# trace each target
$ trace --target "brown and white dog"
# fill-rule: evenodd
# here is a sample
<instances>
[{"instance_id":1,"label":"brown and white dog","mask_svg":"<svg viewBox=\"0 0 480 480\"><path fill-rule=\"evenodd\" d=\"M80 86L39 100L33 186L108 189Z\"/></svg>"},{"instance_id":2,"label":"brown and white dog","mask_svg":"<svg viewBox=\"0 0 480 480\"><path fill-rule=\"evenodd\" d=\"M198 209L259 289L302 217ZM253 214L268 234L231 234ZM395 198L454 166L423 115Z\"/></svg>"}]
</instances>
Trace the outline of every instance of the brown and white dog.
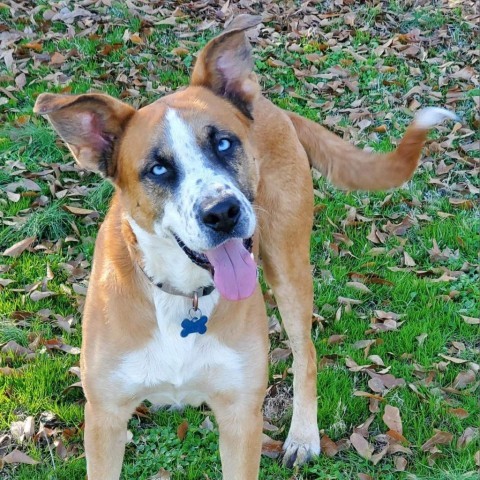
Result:
<instances>
[{"instance_id":1,"label":"brown and white dog","mask_svg":"<svg viewBox=\"0 0 480 480\"><path fill-rule=\"evenodd\" d=\"M455 114L435 107L420 112L395 151L380 155L359 150L313 122L278 108L262 96L252 68L253 63L244 31L260 23L260 17L241 16L200 52L188 87L138 110L106 95L92 94L73 96L41 94L34 111L47 116L82 167L104 174L117 187L109 212L99 232L83 320L82 379L87 401L85 412L85 445L89 480L114 480L120 476L129 417L140 402L146 398L157 404L209 404L219 425L221 459L224 479L251 480L258 478L262 428L261 410L267 382L268 333L265 310L251 250L262 257L264 274L275 294L294 357L294 396L292 424L284 446L286 465L301 464L320 452L316 391L316 353L310 337L313 301L309 249L313 213L312 164L334 184L345 189L381 190L397 186L409 179L415 170L429 128Z\"/></svg>"}]
</instances>

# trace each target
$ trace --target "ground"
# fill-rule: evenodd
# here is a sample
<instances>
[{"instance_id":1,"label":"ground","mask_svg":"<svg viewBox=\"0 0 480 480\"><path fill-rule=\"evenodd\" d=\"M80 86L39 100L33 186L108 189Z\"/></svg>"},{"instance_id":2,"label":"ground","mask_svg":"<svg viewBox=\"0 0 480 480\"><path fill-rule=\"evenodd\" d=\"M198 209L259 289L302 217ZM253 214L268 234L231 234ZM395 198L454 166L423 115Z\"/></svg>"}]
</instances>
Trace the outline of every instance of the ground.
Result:
<instances>
[{"instance_id":1,"label":"ground","mask_svg":"<svg viewBox=\"0 0 480 480\"><path fill-rule=\"evenodd\" d=\"M36 96L42 92L80 93L93 90L110 93L139 108L186 83L197 51L237 13L262 13L266 22L251 34L256 67L263 90L274 103L318 121L355 145L380 151L392 150L417 109L431 104L454 110L463 121L447 123L431 132L418 172L410 182L395 191L371 194L338 192L314 171L316 211L311 247L315 289L315 312L312 332L318 355L318 420L325 454L305 466L288 471L276 457L288 428L291 399L290 353L273 299L265 289L270 318L272 347L269 390L265 411L266 442L261 467L261 479L475 478L480 465L479 414L480 293L479 280L479 168L480 92L478 72L478 12L471 1L244 1L169 2L117 1L1 2L0 143L0 293L0 479L81 479L86 474L82 443L83 397L78 380L78 353L81 340L81 310L88 281L95 236L106 210L112 187L97 176L77 169L69 153L45 121L31 113ZM155 412L145 404L130 423L132 439L128 445L122 479L220 479L216 422L207 408Z\"/></svg>"}]
</instances>

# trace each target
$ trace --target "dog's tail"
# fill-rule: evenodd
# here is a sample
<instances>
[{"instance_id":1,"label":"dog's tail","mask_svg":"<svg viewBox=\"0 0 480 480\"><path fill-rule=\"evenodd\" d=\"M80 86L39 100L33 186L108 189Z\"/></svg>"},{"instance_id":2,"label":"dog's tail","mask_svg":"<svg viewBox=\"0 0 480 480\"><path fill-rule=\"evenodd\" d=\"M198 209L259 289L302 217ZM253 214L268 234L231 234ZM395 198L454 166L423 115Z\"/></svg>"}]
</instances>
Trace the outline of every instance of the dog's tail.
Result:
<instances>
[{"instance_id":1,"label":"dog's tail","mask_svg":"<svg viewBox=\"0 0 480 480\"><path fill-rule=\"evenodd\" d=\"M383 154L361 150L355 147L316 123L291 112L287 112L295 128L300 141L306 151L311 165L317 169L330 181L336 186L348 190L383 190L399 186L411 178L417 166L429 129L439 124L446 118L459 120L454 113L444 109L435 107L428 107L418 112L413 122L408 128L396 150Z\"/></svg>"}]
</instances>

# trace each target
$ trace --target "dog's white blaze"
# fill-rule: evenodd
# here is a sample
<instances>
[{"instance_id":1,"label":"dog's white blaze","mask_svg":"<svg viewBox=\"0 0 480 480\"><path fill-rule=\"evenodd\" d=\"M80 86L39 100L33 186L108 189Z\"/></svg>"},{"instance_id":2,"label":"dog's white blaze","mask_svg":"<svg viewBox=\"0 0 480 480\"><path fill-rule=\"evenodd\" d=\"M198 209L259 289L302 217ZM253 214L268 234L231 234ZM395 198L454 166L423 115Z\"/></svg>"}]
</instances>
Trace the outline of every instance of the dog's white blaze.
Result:
<instances>
[{"instance_id":1,"label":"dog's white blaze","mask_svg":"<svg viewBox=\"0 0 480 480\"><path fill-rule=\"evenodd\" d=\"M207 400L214 392L231 388L238 388L242 381L242 360L240 354L220 342L208 332L204 335L192 334L183 339L180 335L182 319L188 318L191 302L188 298L168 294L152 285L151 289L156 311L157 329L148 343L142 348L126 354L121 358L112 379L123 394L140 398L147 398L154 403L168 405L199 404ZM192 278L197 278L194 289L201 285L208 285L211 281L207 272L192 263L174 241L159 238L141 229L133 220L129 219L138 241L139 248L143 252L145 262L144 267L146 272L158 281L167 280L171 283L189 285ZM209 296L199 298L199 307L203 314L209 317L217 304L219 297L218 292L214 291ZM198 280L203 273L209 278L204 283ZM168 271L168 277L163 276Z\"/></svg>"},{"instance_id":2,"label":"dog's white blaze","mask_svg":"<svg viewBox=\"0 0 480 480\"><path fill-rule=\"evenodd\" d=\"M228 176L216 171L207 165L204 154L197 144L194 133L187 123L179 116L175 110L170 108L167 112L165 118L165 124L170 148L174 151L176 161L184 174L177 197L183 200L179 202L172 199L166 203L161 224L155 226L156 233L161 234L166 230L174 231L192 250L203 251L212 247L206 241L204 233L194 215L193 208L194 203L206 197L218 195L226 189L240 200L245 219L248 223L246 238L253 235L256 224L255 216L252 207L244 195L231 181Z\"/></svg>"}]
</instances>

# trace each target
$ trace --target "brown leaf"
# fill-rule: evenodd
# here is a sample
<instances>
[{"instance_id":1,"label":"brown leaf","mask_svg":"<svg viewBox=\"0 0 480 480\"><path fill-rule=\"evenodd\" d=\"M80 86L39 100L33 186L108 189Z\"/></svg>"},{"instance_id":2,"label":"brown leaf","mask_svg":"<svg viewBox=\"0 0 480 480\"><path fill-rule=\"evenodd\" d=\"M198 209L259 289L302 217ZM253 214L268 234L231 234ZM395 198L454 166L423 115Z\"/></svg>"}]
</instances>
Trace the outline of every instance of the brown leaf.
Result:
<instances>
[{"instance_id":1,"label":"brown leaf","mask_svg":"<svg viewBox=\"0 0 480 480\"><path fill-rule=\"evenodd\" d=\"M278 68L281 67L287 67L287 64L280 60L269 57L266 62L270 67Z\"/></svg>"},{"instance_id":2,"label":"brown leaf","mask_svg":"<svg viewBox=\"0 0 480 480\"><path fill-rule=\"evenodd\" d=\"M475 71L473 67L471 66L467 66L450 75L451 78L461 79L465 80L469 80L475 75Z\"/></svg>"},{"instance_id":3,"label":"brown leaf","mask_svg":"<svg viewBox=\"0 0 480 480\"><path fill-rule=\"evenodd\" d=\"M453 437L451 433L443 431L437 431L430 439L421 446L422 451L426 452L429 451L437 445L441 445L448 444L452 441Z\"/></svg>"},{"instance_id":4,"label":"brown leaf","mask_svg":"<svg viewBox=\"0 0 480 480\"><path fill-rule=\"evenodd\" d=\"M466 323L472 325L480 325L480 318L470 317L462 315L460 315L465 322Z\"/></svg>"},{"instance_id":5,"label":"brown leaf","mask_svg":"<svg viewBox=\"0 0 480 480\"><path fill-rule=\"evenodd\" d=\"M64 343L61 339L57 338L54 339L50 339L43 342L47 349L50 350L60 350L73 355L78 355L82 352L80 348L71 346Z\"/></svg>"},{"instance_id":6,"label":"brown leaf","mask_svg":"<svg viewBox=\"0 0 480 480\"><path fill-rule=\"evenodd\" d=\"M347 305L359 305L363 303L363 301L361 300L351 298L347 297L340 296L338 297L338 301L340 304Z\"/></svg>"},{"instance_id":7,"label":"brown leaf","mask_svg":"<svg viewBox=\"0 0 480 480\"><path fill-rule=\"evenodd\" d=\"M360 291L364 293L372 293L370 289L367 286L360 282L353 281L351 282L347 282L346 285L347 286L355 289Z\"/></svg>"},{"instance_id":8,"label":"brown leaf","mask_svg":"<svg viewBox=\"0 0 480 480\"><path fill-rule=\"evenodd\" d=\"M130 35L129 40L133 43L138 45L142 45L144 42L143 40L138 33L134 33Z\"/></svg>"},{"instance_id":9,"label":"brown leaf","mask_svg":"<svg viewBox=\"0 0 480 480\"><path fill-rule=\"evenodd\" d=\"M275 440L265 434L262 434L262 454L270 458L278 458L282 452L283 442Z\"/></svg>"},{"instance_id":10,"label":"brown leaf","mask_svg":"<svg viewBox=\"0 0 480 480\"><path fill-rule=\"evenodd\" d=\"M292 352L290 348L276 348L271 352L270 356L272 363L276 363L280 361L285 360L291 356Z\"/></svg>"},{"instance_id":11,"label":"brown leaf","mask_svg":"<svg viewBox=\"0 0 480 480\"><path fill-rule=\"evenodd\" d=\"M373 455L372 456L371 460L374 465L377 465L381 460L387 453L389 448L389 447L388 443L381 451Z\"/></svg>"},{"instance_id":12,"label":"brown leaf","mask_svg":"<svg viewBox=\"0 0 480 480\"><path fill-rule=\"evenodd\" d=\"M33 354L33 352L27 348L24 347L18 344L17 342L13 341L9 341L7 344L2 347L1 351L8 354L12 354L20 356Z\"/></svg>"},{"instance_id":13,"label":"brown leaf","mask_svg":"<svg viewBox=\"0 0 480 480\"><path fill-rule=\"evenodd\" d=\"M371 460L374 449L365 438L361 435L357 433L353 433L350 437L350 440L352 444L361 457L366 458L364 459Z\"/></svg>"},{"instance_id":14,"label":"brown leaf","mask_svg":"<svg viewBox=\"0 0 480 480\"><path fill-rule=\"evenodd\" d=\"M37 52L41 52L43 47L41 43L32 41L22 45L25 48L31 49L36 51Z\"/></svg>"},{"instance_id":15,"label":"brown leaf","mask_svg":"<svg viewBox=\"0 0 480 480\"><path fill-rule=\"evenodd\" d=\"M8 367L0 367L0 374L6 376L11 376L15 375L19 373L19 369L12 368L7 366Z\"/></svg>"},{"instance_id":16,"label":"brown leaf","mask_svg":"<svg viewBox=\"0 0 480 480\"><path fill-rule=\"evenodd\" d=\"M439 354L439 356L451 362L458 364L462 364L467 362L467 360L462 359L455 357L448 356L443 354Z\"/></svg>"},{"instance_id":17,"label":"brown leaf","mask_svg":"<svg viewBox=\"0 0 480 480\"><path fill-rule=\"evenodd\" d=\"M319 62L320 61L324 59L326 57L323 55L321 55L317 53L313 53L309 54L306 54L305 57L307 60L313 63Z\"/></svg>"},{"instance_id":18,"label":"brown leaf","mask_svg":"<svg viewBox=\"0 0 480 480\"><path fill-rule=\"evenodd\" d=\"M416 266L416 263L410 255L405 251L403 252L404 258L404 265L408 267L411 267Z\"/></svg>"},{"instance_id":19,"label":"brown leaf","mask_svg":"<svg viewBox=\"0 0 480 480\"><path fill-rule=\"evenodd\" d=\"M388 430L386 433L386 435L397 442L400 442L408 444L409 443L407 439L400 433L394 430Z\"/></svg>"},{"instance_id":20,"label":"brown leaf","mask_svg":"<svg viewBox=\"0 0 480 480\"><path fill-rule=\"evenodd\" d=\"M55 292L47 291L42 291L34 290L30 295L30 299L35 302L51 297L57 295Z\"/></svg>"},{"instance_id":21,"label":"brown leaf","mask_svg":"<svg viewBox=\"0 0 480 480\"><path fill-rule=\"evenodd\" d=\"M355 390L353 393L354 396L365 397L375 399L379 401L384 401L384 399L382 396L373 394L368 392L361 391Z\"/></svg>"},{"instance_id":22,"label":"brown leaf","mask_svg":"<svg viewBox=\"0 0 480 480\"><path fill-rule=\"evenodd\" d=\"M52 56L50 60L50 64L53 65L61 65L65 62L66 58L66 57L58 52L55 52Z\"/></svg>"},{"instance_id":23,"label":"brown leaf","mask_svg":"<svg viewBox=\"0 0 480 480\"><path fill-rule=\"evenodd\" d=\"M456 377L452 385L453 388L461 390L462 389L466 388L467 386L475 381L475 372L471 370L467 370L467 371L460 372Z\"/></svg>"},{"instance_id":24,"label":"brown leaf","mask_svg":"<svg viewBox=\"0 0 480 480\"><path fill-rule=\"evenodd\" d=\"M401 434L403 433L402 421L400 416L399 409L390 405L386 405L385 408L384 414L382 418L385 423L390 429L395 431Z\"/></svg>"},{"instance_id":25,"label":"brown leaf","mask_svg":"<svg viewBox=\"0 0 480 480\"><path fill-rule=\"evenodd\" d=\"M467 427L460 437L459 438L457 442L457 449L462 449L464 448L471 442L479 436L479 428L477 428Z\"/></svg>"},{"instance_id":26,"label":"brown leaf","mask_svg":"<svg viewBox=\"0 0 480 480\"><path fill-rule=\"evenodd\" d=\"M449 198L449 203L454 206L463 209L467 210L472 209L474 208L474 204L472 200L466 199L453 198Z\"/></svg>"},{"instance_id":27,"label":"brown leaf","mask_svg":"<svg viewBox=\"0 0 480 480\"><path fill-rule=\"evenodd\" d=\"M68 456L68 452L61 438L54 440L55 449L56 453L61 460L66 460Z\"/></svg>"},{"instance_id":28,"label":"brown leaf","mask_svg":"<svg viewBox=\"0 0 480 480\"><path fill-rule=\"evenodd\" d=\"M6 249L3 253L3 256L16 257L20 255L32 245L36 239L35 235L32 237L28 237L16 243L10 247Z\"/></svg>"},{"instance_id":29,"label":"brown leaf","mask_svg":"<svg viewBox=\"0 0 480 480\"><path fill-rule=\"evenodd\" d=\"M327 435L324 435L321 439L321 451L328 457L333 457L338 453L338 449L336 443L330 439Z\"/></svg>"},{"instance_id":30,"label":"brown leaf","mask_svg":"<svg viewBox=\"0 0 480 480\"><path fill-rule=\"evenodd\" d=\"M375 480L370 475L363 473L358 473L357 476L359 480Z\"/></svg>"},{"instance_id":31,"label":"brown leaf","mask_svg":"<svg viewBox=\"0 0 480 480\"><path fill-rule=\"evenodd\" d=\"M343 343L343 342L346 337L346 335L331 335L328 339L327 343L330 345Z\"/></svg>"},{"instance_id":32,"label":"brown leaf","mask_svg":"<svg viewBox=\"0 0 480 480\"><path fill-rule=\"evenodd\" d=\"M149 478L149 480L171 480L171 473L166 470L162 468L156 473L156 474Z\"/></svg>"},{"instance_id":33,"label":"brown leaf","mask_svg":"<svg viewBox=\"0 0 480 480\"><path fill-rule=\"evenodd\" d=\"M39 463L39 462L33 459L24 453L17 449L15 449L1 459L4 463L11 464L18 464L16 463L24 464L35 465Z\"/></svg>"},{"instance_id":34,"label":"brown leaf","mask_svg":"<svg viewBox=\"0 0 480 480\"><path fill-rule=\"evenodd\" d=\"M405 471L406 467L408 462L407 461L404 457L400 456L395 456L394 459L395 470L398 471Z\"/></svg>"},{"instance_id":35,"label":"brown leaf","mask_svg":"<svg viewBox=\"0 0 480 480\"><path fill-rule=\"evenodd\" d=\"M356 13L350 11L344 15L343 19L345 24L350 26L354 26L355 23Z\"/></svg>"},{"instance_id":36,"label":"brown leaf","mask_svg":"<svg viewBox=\"0 0 480 480\"><path fill-rule=\"evenodd\" d=\"M189 51L187 48L183 47L177 47L172 49L171 54L177 56L182 57L186 57L184 56L188 55Z\"/></svg>"},{"instance_id":37,"label":"brown leaf","mask_svg":"<svg viewBox=\"0 0 480 480\"><path fill-rule=\"evenodd\" d=\"M465 409L461 408L452 408L448 409L448 412L458 418L463 419L468 418L469 416L469 414Z\"/></svg>"},{"instance_id":38,"label":"brown leaf","mask_svg":"<svg viewBox=\"0 0 480 480\"><path fill-rule=\"evenodd\" d=\"M181 442L182 441L183 441L187 433L189 426L189 425L186 419L178 426L177 431L177 436Z\"/></svg>"},{"instance_id":39,"label":"brown leaf","mask_svg":"<svg viewBox=\"0 0 480 480\"><path fill-rule=\"evenodd\" d=\"M25 440L28 440L32 438L35 432L35 424L33 416L29 416L23 421L13 422L10 427L10 432L12 436L17 442L21 443Z\"/></svg>"},{"instance_id":40,"label":"brown leaf","mask_svg":"<svg viewBox=\"0 0 480 480\"><path fill-rule=\"evenodd\" d=\"M15 77L15 83L17 87L19 90L23 90L24 86L25 86L27 81L25 73L22 72L22 73Z\"/></svg>"},{"instance_id":41,"label":"brown leaf","mask_svg":"<svg viewBox=\"0 0 480 480\"><path fill-rule=\"evenodd\" d=\"M89 215L93 213L96 213L95 210L87 209L73 206L69 205L65 205L64 208L65 209L76 215Z\"/></svg>"}]
</instances>

